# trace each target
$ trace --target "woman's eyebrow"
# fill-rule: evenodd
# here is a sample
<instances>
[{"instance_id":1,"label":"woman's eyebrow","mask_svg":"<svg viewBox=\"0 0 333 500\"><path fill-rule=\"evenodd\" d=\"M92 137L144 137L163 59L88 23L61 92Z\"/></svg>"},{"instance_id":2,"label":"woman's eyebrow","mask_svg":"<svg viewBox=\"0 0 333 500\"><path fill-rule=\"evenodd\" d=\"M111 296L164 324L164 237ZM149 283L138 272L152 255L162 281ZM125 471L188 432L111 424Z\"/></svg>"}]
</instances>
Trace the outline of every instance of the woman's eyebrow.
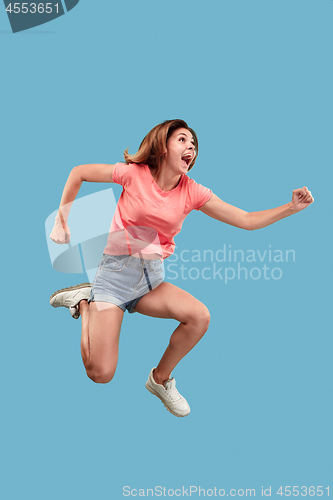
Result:
<instances>
[{"instance_id":1,"label":"woman's eyebrow","mask_svg":"<svg viewBox=\"0 0 333 500\"><path fill-rule=\"evenodd\" d=\"M181 135L186 136L184 137L188 138L187 134L183 133L179 133L177 136L177 137ZM191 137L191 142L195 143L194 142L193 136L191 136Z\"/></svg>"}]
</instances>

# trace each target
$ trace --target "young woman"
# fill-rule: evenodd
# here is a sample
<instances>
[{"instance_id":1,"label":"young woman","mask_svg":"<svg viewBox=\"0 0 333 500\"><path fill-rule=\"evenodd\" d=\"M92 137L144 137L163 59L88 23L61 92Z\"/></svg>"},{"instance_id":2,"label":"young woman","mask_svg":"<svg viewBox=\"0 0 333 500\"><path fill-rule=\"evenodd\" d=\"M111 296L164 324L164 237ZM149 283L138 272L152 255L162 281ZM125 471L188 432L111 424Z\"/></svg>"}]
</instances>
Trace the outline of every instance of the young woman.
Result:
<instances>
[{"instance_id":1,"label":"young woman","mask_svg":"<svg viewBox=\"0 0 333 500\"><path fill-rule=\"evenodd\" d=\"M175 248L174 237L180 230L185 217L195 208L215 219L246 230L252 230L262 228L308 207L314 201L311 192L305 187L293 191L291 202L273 209L249 213L226 203L220 199L209 189L188 178L187 173L194 165L198 152L198 143L196 133L183 120L168 120L152 129L143 140L136 155L124 154L126 163L81 165L72 170L65 186L55 224L50 236L53 241L60 244L69 243L70 233L67 222L70 207L83 182L116 182L124 187L113 218L107 244L93 284L87 283L55 292L50 299L51 305L68 307L73 317L82 319L81 353L87 374L96 383L108 383L113 377L117 366L119 337L124 311L135 312L154 317L175 319L179 322L157 367L151 370L145 387L160 399L172 414L181 417L188 415L190 411L188 403L177 391L171 372L183 357L193 348L206 332L210 319L208 308L187 292L163 280L163 260L172 254Z\"/></svg>"}]
</instances>

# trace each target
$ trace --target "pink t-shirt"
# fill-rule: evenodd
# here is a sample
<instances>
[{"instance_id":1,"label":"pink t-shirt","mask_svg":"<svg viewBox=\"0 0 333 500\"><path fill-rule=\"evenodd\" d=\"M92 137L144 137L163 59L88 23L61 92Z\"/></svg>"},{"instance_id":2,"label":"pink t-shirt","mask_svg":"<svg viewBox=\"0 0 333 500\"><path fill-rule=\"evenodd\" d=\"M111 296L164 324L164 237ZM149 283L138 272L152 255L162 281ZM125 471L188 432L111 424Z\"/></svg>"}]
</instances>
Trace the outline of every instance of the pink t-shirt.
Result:
<instances>
[{"instance_id":1,"label":"pink t-shirt","mask_svg":"<svg viewBox=\"0 0 333 500\"><path fill-rule=\"evenodd\" d=\"M171 255L175 249L174 237L180 232L184 219L193 209L198 210L211 198L212 194L211 190L197 183L186 175L182 175L179 183L172 191L163 191L155 182L148 166L143 164L132 164L116 163L113 172L113 182L123 185L123 190L117 205L104 253L111 255L125 255L142 254L143 258L146 254L159 254L163 260Z\"/></svg>"}]
</instances>

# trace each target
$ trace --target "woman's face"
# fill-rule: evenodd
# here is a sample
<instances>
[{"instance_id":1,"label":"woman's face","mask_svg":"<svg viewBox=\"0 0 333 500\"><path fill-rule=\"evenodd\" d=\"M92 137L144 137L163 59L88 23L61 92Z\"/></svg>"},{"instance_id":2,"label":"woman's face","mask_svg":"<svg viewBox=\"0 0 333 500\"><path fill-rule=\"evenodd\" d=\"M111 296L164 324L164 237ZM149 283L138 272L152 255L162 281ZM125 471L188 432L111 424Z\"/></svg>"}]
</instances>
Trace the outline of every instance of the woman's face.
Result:
<instances>
[{"instance_id":1,"label":"woman's face","mask_svg":"<svg viewBox=\"0 0 333 500\"><path fill-rule=\"evenodd\" d=\"M165 164L174 171L174 173L179 175L187 173L188 169L196 154L194 140L190 131L184 128L179 128L173 132L167 142L164 159Z\"/></svg>"}]
</instances>

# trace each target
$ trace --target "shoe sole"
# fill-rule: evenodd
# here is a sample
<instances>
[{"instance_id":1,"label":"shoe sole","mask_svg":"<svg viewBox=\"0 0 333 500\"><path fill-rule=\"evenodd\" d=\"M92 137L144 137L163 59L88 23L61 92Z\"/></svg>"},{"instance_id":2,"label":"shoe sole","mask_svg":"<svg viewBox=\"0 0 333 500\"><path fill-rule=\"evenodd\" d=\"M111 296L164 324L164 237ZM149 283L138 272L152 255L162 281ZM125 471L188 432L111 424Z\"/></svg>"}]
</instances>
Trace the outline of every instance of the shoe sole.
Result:
<instances>
[{"instance_id":1,"label":"shoe sole","mask_svg":"<svg viewBox=\"0 0 333 500\"><path fill-rule=\"evenodd\" d=\"M171 410L164 402L162 398L160 396L154 389L149 386L148 382L147 381L145 385L147 390L152 394L159 398L161 402L162 402L164 406L169 412L175 416L180 417L180 418L189 415L190 411L187 413L183 415L180 415Z\"/></svg>"},{"instance_id":2,"label":"shoe sole","mask_svg":"<svg viewBox=\"0 0 333 500\"><path fill-rule=\"evenodd\" d=\"M91 287L91 283L82 283L84 284L79 284L75 286L68 287L63 289L61 289L53 293L50 298L50 302L56 295L58 295L59 293L66 292L73 290L77 290L88 287Z\"/></svg>"}]
</instances>

